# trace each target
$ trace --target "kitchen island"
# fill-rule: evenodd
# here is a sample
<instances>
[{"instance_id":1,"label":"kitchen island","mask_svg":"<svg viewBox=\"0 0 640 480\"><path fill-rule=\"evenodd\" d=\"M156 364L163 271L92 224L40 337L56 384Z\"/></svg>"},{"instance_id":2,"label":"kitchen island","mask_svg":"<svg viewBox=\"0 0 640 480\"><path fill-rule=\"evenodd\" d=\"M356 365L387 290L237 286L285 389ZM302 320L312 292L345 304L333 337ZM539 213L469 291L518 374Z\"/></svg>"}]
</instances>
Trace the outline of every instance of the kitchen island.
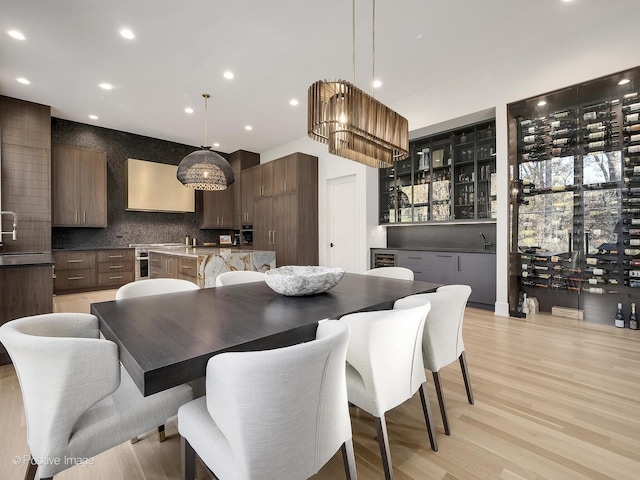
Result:
<instances>
[{"instance_id":1,"label":"kitchen island","mask_svg":"<svg viewBox=\"0 0 640 480\"><path fill-rule=\"evenodd\" d=\"M200 288L214 287L216 278L220 274L224 272L242 270L263 272L276 267L275 251L250 250L235 248L196 247L159 247L149 250L149 262L150 278L179 278L189 280L197 284Z\"/></svg>"}]
</instances>

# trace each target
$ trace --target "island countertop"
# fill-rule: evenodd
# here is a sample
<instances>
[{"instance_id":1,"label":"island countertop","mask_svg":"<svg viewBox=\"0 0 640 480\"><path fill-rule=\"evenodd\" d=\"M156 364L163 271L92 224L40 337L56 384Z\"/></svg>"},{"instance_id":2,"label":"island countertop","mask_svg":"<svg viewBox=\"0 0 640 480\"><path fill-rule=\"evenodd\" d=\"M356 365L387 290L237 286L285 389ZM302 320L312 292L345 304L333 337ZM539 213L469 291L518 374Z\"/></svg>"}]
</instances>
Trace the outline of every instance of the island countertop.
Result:
<instances>
[{"instance_id":1,"label":"island countertop","mask_svg":"<svg viewBox=\"0 0 640 480\"><path fill-rule=\"evenodd\" d=\"M18 267L46 265L54 265L53 255L49 252L44 253L7 253L0 255L0 268L9 267Z\"/></svg>"},{"instance_id":2,"label":"island countertop","mask_svg":"<svg viewBox=\"0 0 640 480\"><path fill-rule=\"evenodd\" d=\"M218 255L240 254L259 253L273 253L273 251L255 250L244 248L240 248L232 247L228 248L222 247L212 247L198 246L194 247L178 246L166 246L162 247L155 247L149 248L149 252L155 252L174 255L185 256L195 258L199 256Z\"/></svg>"}]
</instances>

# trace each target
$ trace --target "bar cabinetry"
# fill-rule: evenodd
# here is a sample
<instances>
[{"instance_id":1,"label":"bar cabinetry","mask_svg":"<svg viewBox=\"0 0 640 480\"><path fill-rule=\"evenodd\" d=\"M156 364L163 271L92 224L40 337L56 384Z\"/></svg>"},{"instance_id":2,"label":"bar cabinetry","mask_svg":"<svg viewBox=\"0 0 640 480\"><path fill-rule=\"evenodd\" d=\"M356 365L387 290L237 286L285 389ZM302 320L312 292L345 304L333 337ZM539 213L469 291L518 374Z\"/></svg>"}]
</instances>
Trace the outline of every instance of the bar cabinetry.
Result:
<instances>
[{"instance_id":1,"label":"bar cabinetry","mask_svg":"<svg viewBox=\"0 0 640 480\"><path fill-rule=\"evenodd\" d=\"M396 162L392 167L380 169L380 215L379 220L380 224L439 222L494 219L496 210L495 165L495 121L491 120L410 142L410 157Z\"/></svg>"}]
</instances>

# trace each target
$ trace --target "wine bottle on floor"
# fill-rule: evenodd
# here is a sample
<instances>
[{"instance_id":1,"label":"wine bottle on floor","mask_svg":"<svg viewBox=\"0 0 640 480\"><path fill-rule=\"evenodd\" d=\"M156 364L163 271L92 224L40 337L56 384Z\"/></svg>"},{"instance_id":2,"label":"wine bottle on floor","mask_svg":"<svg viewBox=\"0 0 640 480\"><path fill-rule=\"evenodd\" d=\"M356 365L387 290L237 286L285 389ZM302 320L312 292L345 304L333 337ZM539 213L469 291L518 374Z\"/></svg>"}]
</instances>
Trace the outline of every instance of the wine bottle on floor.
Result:
<instances>
[{"instance_id":1,"label":"wine bottle on floor","mask_svg":"<svg viewBox=\"0 0 640 480\"><path fill-rule=\"evenodd\" d=\"M638 330L638 323L636 314L635 303L631 303L631 313L629 321L629 328L634 330Z\"/></svg>"},{"instance_id":2,"label":"wine bottle on floor","mask_svg":"<svg viewBox=\"0 0 640 480\"><path fill-rule=\"evenodd\" d=\"M625 326L624 316L622 308L622 303L618 303L617 305L617 309L615 317L614 322L615 327L622 328L626 327Z\"/></svg>"}]
</instances>

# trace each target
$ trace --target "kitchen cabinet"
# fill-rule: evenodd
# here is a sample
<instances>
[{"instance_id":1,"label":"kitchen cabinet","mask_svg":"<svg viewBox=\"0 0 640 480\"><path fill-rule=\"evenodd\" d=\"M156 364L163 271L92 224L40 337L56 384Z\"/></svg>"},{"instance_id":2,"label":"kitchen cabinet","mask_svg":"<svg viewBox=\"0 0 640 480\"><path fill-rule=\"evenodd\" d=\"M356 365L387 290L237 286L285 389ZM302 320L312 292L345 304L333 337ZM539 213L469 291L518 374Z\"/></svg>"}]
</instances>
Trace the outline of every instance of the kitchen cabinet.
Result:
<instances>
[{"instance_id":1,"label":"kitchen cabinet","mask_svg":"<svg viewBox=\"0 0 640 480\"><path fill-rule=\"evenodd\" d=\"M229 155L229 162L234 173L235 182L222 191L205 191L200 193L200 199L199 216L201 229L232 229L239 230L243 224L248 224L245 206L244 196L253 198L252 194L253 190L252 177L247 176L247 184L243 179L243 171L247 170L254 166L259 165L259 154L240 150Z\"/></svg>"},{"instance_id":2,"label":"kitchen cabinet","mask_svg":"<svg viewBox=\"0 0 640 480\"><path fill-rule=\"evenodd\" d=\"M52 149L52 204L53 216L52 227L107 227L107 166L106 153L101 151L95 151L60 145L54 145Z\"/></svg>"},{"instance_id":3,"label":"kitchen cabinet","mask_svg":"<svg viewBox=\"0 0 640 480\"><path fill-rule=\"evenodd\" d=\"M177 274L179 279L182 279L190 281L198 285L197 258L191 258L180 256L178 259L178 269Z\"/></svg>"},{"instance_id":4,"label":"kitchen cabinet","mask_svg":"<svg viewBox=\"0 0 640 480\"><path fill-rule=\"evenodd\" d=\"M268 197L272 196L273 192L273 173L274 161L254 167L253 178L253 189L254 199Z\"/></svg>"},{"instance_id":5,"label":"kitchen cabinet","mask_svg":"<svg viewBox=\"0 0 640 480\"><path fill-rule=\"evenodd\" d=\"M254 205L253 182L254 169L252 168L241 171L241 225L252 225L254 222Z\"/></svg>"},{"instance_id":6,"label":"kitchen cabinet","mask_svg":"<svg viewBox=\"0 0 640 480\"><path fill-rule=\"evenodd\" d=\"M414 277L415 281L433 282L434 272L434 255L432 252L420 251L399 251L397 254L397 266L411 269L414 273Z\"/></svg>"},{"instance_id":7,"label":"kitchen cabinet","mask_svg":"<svg viewBox=\"0 0 640 480\"><path fill-rule=\"evenodd\" d=\"M53 253L55 274L53 287L55 293L68 293L74 291L85 291L95 289L116 288L130 282L134 281L134 250L129 248L121 249L88 250L78 251L57 251Z\"/></svg>"},{"instance_id":8,"label":"kitchen cabinet","mask_svg":"<svg viewBox=\"0 0 640 480\"><path fill-rule=\"evenodd\" d=\"M287 265L318 265L318 237L317 158L303 153L296 153L254 168L254 238L253 247L257 250L274 250L276 254L276 262L278 266Z\"/></svg>"},{"instance_id":9,"label":"kitchen cabinet","mask_svg":"<svg viewBox=\"0 0 640 480\"><path fill-rule=\"evenodd\" d=\"M414 272L415 281L420 281L444 284L464 284L471 286L472 292L468 301L481 307L486 306L493 309L496 299L496 258L495 253L453 252L410 250L384 249L372 249L372 268L383 266L396 266L408 268Z\"/></svg>"},{"instance_id":10,"label":"kitchen cabinet","mask_svg":"<svg viewBox=\"0 0 640 480\"><path fill-rule=\"evenodd\" d=\"M179 257L177 256L155 252L149 252L149 260L150 278L178 278L178 263Z\"/></svg>"},{"instance_id":11,"label":"kitchen cabinet","mask_svg":"<svg viewBox=\"0 0 640 480\"><path fill-rule=\"evenodd\" d=\"M121 250L105 250L96 252L97 264L97 285L101 287L112 287L119 286L134 281L135 277L134 270L134 251L131 249L123 249Z\"/></svg>"},{"instance_id":12,"label":"kitchen cabinet","mask_svg":"<svg viewBox=\"0 0 640 480\"><path fill-rule=\"evenodd\" d=\"M55 268L54 289L55 293L71 290L87 289L96 285L96 255L94 251L71 251L69 252L54 252L54 262Z\"/></svg>"}]
</instances>

